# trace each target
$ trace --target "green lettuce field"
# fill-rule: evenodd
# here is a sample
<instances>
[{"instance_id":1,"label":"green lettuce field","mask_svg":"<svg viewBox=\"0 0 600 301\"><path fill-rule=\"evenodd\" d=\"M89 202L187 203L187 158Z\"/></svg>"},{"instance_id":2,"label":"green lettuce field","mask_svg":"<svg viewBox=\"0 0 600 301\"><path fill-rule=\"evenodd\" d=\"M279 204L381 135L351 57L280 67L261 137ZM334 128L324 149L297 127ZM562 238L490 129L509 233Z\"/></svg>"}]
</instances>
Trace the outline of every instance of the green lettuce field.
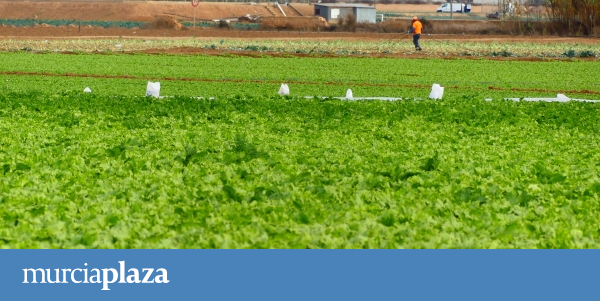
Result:
<instances>
[{"instance_id":1,"label":"green lettuce field","mask_svg":"<svg viewBox=\"0 0 600 301\"><path fill-rule=\"evenodd\" d=\"M516 61L425 58L420 59L208 56L121 54L74 54L6 52L0 54L0 134L0 247L9 248L600 248L600 152L600 103L505 102L504 97L555 97L558 92L577 98L600 99L599 66L597 60ZM355 97L389 96L406 98L401 101L350 101L333 98L342 96L351 88ZM147 81L161 81L161 98L144 97ZM427 100L433 82L446 87L443 100ZM276 95L281 82L290 85L290 96ZM93 93L82 93L89 86Z\"/></svg>"}]
</instances>

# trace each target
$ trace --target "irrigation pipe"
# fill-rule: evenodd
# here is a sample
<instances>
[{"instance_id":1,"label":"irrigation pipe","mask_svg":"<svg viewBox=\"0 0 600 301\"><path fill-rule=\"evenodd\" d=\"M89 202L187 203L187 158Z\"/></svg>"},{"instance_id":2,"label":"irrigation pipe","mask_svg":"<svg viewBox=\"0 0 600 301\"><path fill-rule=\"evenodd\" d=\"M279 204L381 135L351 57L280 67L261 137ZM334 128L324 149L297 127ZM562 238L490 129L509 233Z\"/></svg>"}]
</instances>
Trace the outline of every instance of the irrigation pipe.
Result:
<instances>
[{"instance_id":1,"label":"irrigation pipe","mask_svg":"<svg viewBox=\"0 0 600 301\"><path fill-rule=\"evenodd\" d=\"M573 102L596 103L600 103L600 100L580 99L575 99L569 98L568 100L564 99L556 98L502 98L498 100L512 101L519 102L519 101L534 102L547 102L558 103ZM394 97L351 97L353 98L345 97L336 97L314 96L305 96L302 98L309 99L316 99L314 98L323 99L354 100L357 101L364 100L362 101L369 100L394 101L400 101L404 100L407 101L411 100L410 98ZM216 100L216 97L196 97L192 96L189 98L194 98L200 100ZM174 96L159 96L155 97L160 99L169 98L174 98ZM425 100L422 98L412 98L413 101ZM492 98L485 98L484 101L492 101ZM150 97L148 96L134 96L137 97Z\"/></svg>"},{"instance_id":2,"label":"irrigation pipe","mask_svg":"<svg viewBox=\"0 0 600 301\"><path fill-rule=\"evenodd\" d=\"M405 39L407 39L405 38L409 36L409 34L408 33L404 33L404 36L399 40L397 41L399 42L403 41Z\"/></svg>"}]
</instances>

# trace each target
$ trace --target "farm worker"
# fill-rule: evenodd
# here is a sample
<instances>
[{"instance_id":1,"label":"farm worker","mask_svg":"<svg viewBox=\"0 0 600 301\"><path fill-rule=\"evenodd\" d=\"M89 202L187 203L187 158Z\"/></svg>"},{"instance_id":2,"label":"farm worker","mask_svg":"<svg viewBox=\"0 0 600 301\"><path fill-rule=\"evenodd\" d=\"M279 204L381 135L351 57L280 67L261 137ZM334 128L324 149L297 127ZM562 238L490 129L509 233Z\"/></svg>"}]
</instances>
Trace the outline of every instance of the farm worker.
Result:
<instances>
[{"instance_id":1,"label":"farm worker","mask_svg":"<svg viewBox=\"0 0 600 301\"><path fill-rule=\"evenodd\" d=\"M413 33L413 42L415 46L416 50L421 51L422 49L419 44L419 39L421 35L422 31L422 23L419 21L417 16L414 16L413 19L412 23L412 27L409 31L408 34Z\"/></svg>"}]
</instances>

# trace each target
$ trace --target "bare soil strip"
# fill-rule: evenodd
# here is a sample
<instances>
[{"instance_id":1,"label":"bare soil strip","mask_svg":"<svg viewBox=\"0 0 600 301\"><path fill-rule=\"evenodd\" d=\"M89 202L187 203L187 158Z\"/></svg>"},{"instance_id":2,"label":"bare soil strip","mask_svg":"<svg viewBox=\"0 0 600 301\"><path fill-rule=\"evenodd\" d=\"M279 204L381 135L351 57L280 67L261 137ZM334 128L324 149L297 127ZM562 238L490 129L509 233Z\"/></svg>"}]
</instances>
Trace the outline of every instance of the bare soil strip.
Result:
<instances>
[{"instance_id":1,"label":"bare soil strip","mask_svg":"<svg viewBox=\"0 0 600 301\"><path fill-rule=\"evenodd\" d=\"M101 0L88 2L76 1L69 2L61 1L41 2L19 1L0 1L0 18L25 19L68 19L118 21L152 21L156 15L173 15L185 20L192 20L195 14L197 20L209 20L244 16L245 14L264 16L272 15L267 8L268 3L261 3L257 5L250 5L250 3L229 3L201 2L195 10L188 2L144 1L134 1L128 2ZM299 10L305 15L313 15L314 7L307 4L294 3L294 7ZM273 10L277 15L281 15L278 10Z\"/></svg>"}]
</instances>

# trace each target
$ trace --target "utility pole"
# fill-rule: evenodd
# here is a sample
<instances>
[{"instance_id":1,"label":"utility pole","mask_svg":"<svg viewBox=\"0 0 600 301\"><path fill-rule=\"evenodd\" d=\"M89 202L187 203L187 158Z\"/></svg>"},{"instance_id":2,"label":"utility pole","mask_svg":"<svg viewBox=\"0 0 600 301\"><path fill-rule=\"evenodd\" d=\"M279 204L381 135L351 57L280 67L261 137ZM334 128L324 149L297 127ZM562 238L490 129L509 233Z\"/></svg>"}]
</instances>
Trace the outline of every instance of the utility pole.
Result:
<instances>
[{"instance_id":1,"label":"utility pole","mask_svg":"<svg viewBox=\"0 0 600 301\"><path fill-rule=\"evenodd\" d=\"M450 8L450 18L453 19L453 0L451 0L450 5L451 3Z\"/></svg>"}]
</instances>

